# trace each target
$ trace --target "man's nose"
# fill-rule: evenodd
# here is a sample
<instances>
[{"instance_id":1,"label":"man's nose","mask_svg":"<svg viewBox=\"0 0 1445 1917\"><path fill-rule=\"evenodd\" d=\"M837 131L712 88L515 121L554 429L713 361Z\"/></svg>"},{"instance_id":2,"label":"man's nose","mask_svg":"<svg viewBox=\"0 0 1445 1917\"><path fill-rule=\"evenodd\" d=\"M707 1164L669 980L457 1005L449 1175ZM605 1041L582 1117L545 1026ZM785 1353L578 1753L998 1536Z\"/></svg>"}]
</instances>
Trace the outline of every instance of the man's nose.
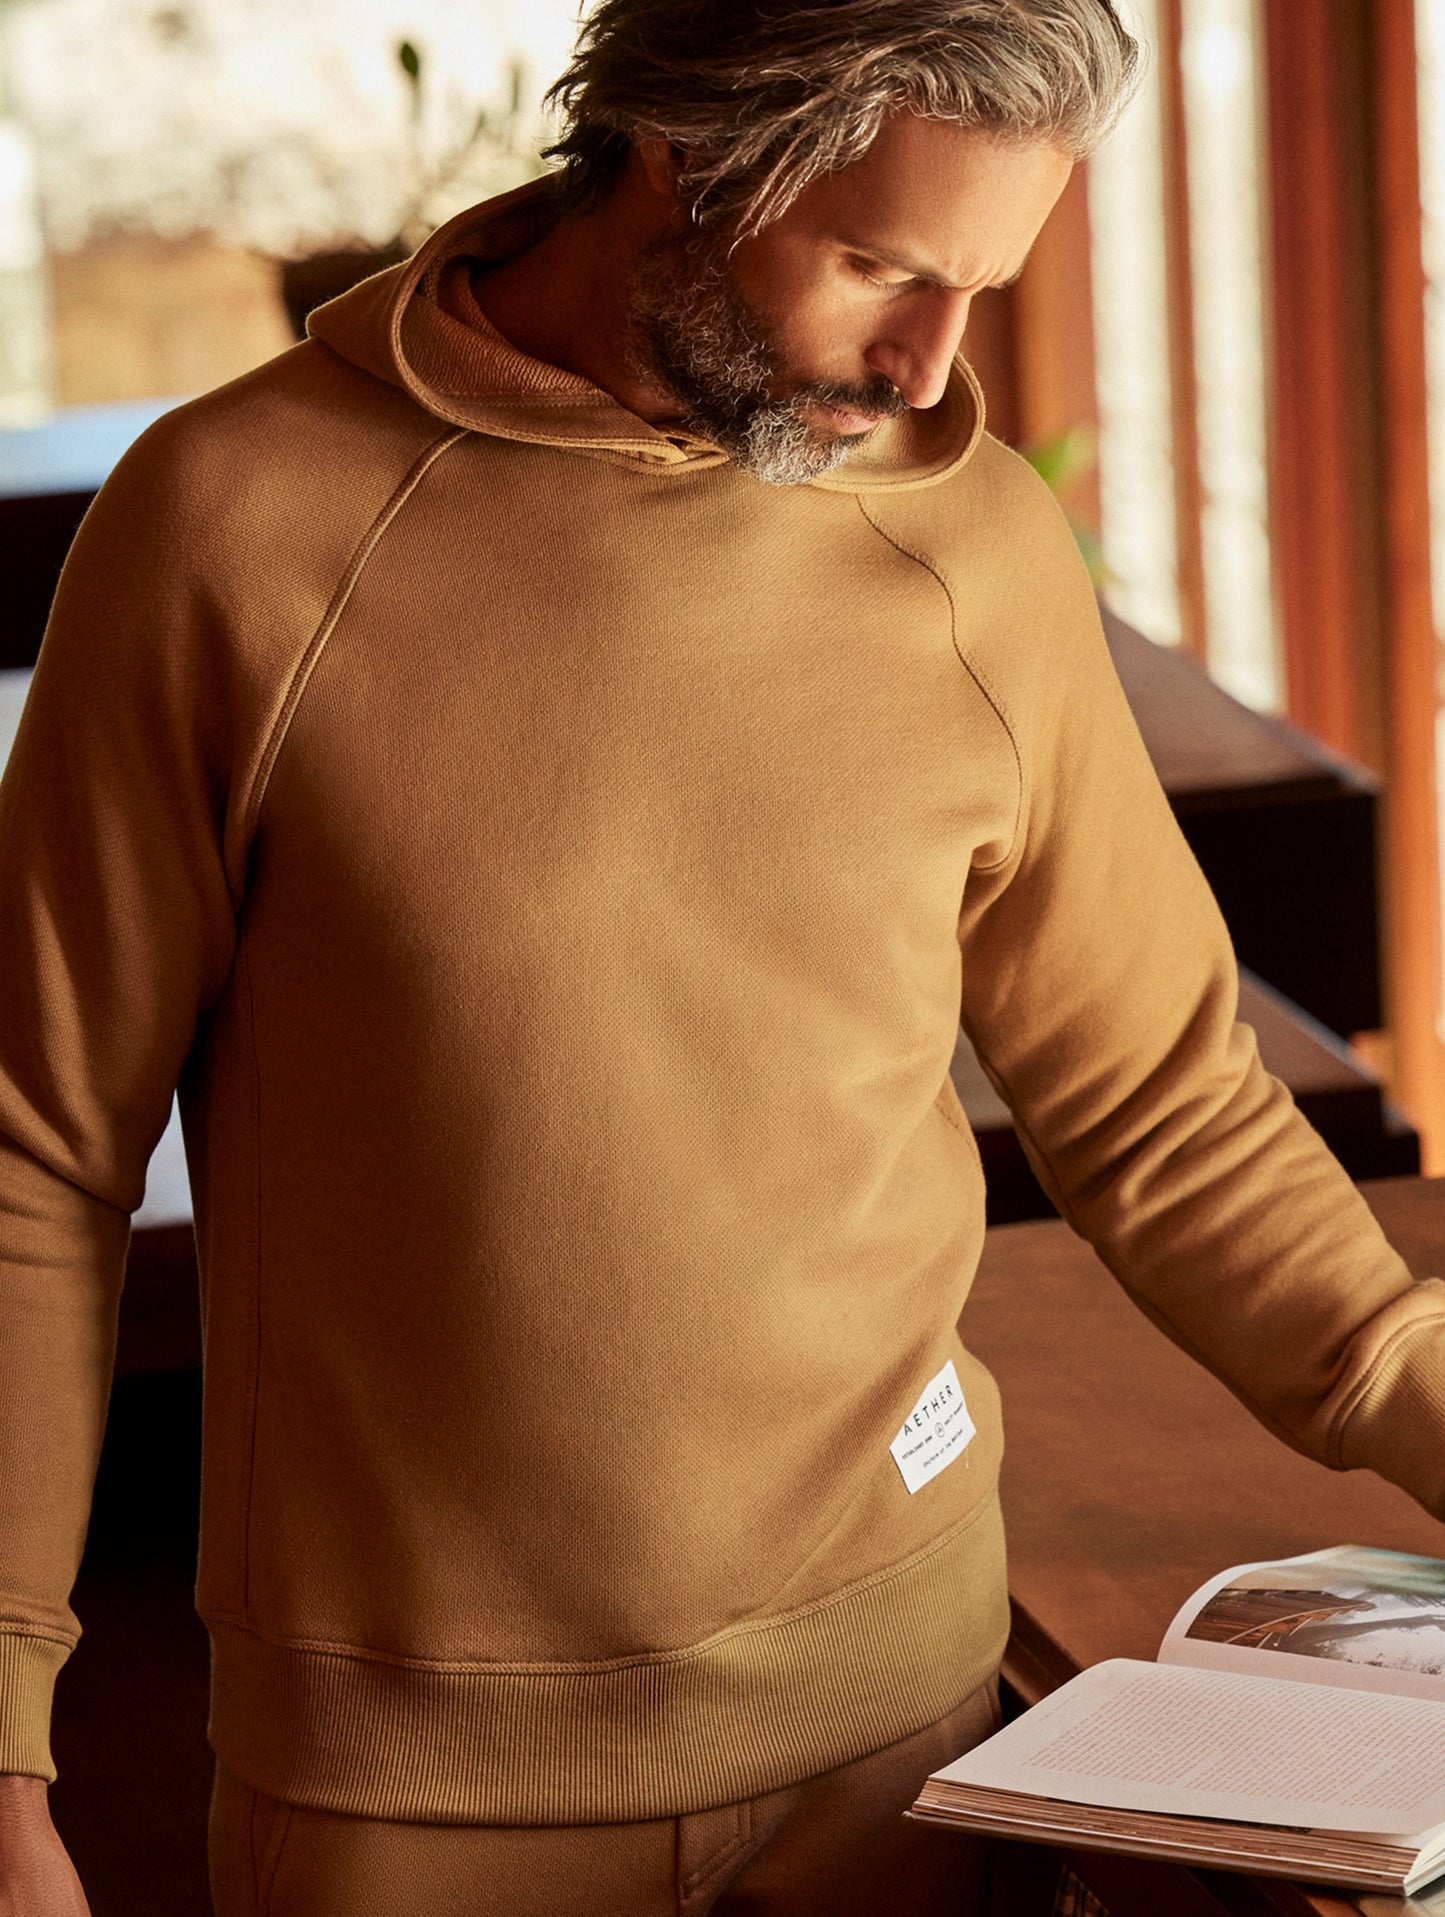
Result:
<instances>
[{"instance_id":1,"label":"man's nose","mask_svg":"<svg viewBox=\"0 0 1445 1917\"><path fill-rule=\"evenodd\" d=\"M935 298L919 301L913 311L889 324L883 337L864 353L869 369L882 373L897 389L912 408L925 409L937 404L943 395L952 363L962 343L972 299L972 293L940 291Z\"/></svg>"}]
</instances>

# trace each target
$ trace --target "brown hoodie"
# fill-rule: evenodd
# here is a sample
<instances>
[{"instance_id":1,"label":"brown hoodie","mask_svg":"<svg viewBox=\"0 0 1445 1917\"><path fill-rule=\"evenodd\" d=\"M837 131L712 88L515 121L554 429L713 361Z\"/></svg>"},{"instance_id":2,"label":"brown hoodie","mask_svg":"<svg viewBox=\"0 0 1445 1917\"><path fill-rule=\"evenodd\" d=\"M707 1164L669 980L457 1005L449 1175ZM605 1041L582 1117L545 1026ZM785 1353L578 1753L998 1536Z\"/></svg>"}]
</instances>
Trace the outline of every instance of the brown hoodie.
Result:
<instances>
[{"instance_id":1,"label":"brown hoodie","mask_svg":"<svg viewBox=\"0 0 1445 1917\"><path fill-rule=\"evenodd\" d=\"M1334 1464L1370 1463L1445 1508L1445 1289L1412 1285L1348 1183L1235 1026L1231 951L1126 714L1067 527L1028 468L984 435L972 376L811 486L766 488L698 439L656 431L584 381L524 359L485 326L458 260L496 260L528 243L540 200L530 188L457 221L418 257L322 312L306 345L160 422L122 463L77 540L0 802L0 1767L46 1774L50 1683L77 1633L68 1605L102 1421L128 1215L179 1078L196 1201L207 1359L200 1608L215 1640L214 1744L241 1778L277 1797L376 1816L507 1822L637 1819L730 1801L850 1759L942 1714L993 1670L1006 1630L996 1392L955 1334L984 1229L979 1158L947 1076L959 1011L1061 1205L1169 1334L1212 1366L1287 1440Z\"/></svg>"}]
</instances>

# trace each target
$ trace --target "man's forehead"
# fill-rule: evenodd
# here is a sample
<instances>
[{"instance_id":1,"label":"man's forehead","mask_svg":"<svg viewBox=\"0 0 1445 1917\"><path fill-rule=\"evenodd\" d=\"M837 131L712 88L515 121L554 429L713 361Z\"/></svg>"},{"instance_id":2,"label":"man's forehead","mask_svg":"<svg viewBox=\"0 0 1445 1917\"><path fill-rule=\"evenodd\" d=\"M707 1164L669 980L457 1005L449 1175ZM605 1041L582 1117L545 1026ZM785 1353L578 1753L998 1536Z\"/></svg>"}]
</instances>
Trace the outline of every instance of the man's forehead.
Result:
<instances>
[{"instance_id":1,"label":"man's forehead","mask_svg":"<svg viewBox=\"0 0 1445 1917\"><path fill-rule=\"evenodd\" d=\"M887 122L864 158L812 183L791 211L818 236L943 286L973 290L984 284L1002 284L1016 276L1039 228L1072 169L1072 158L1047 141L1002 140L990 133L904 113Z\"/></svg>"}]
</instances>

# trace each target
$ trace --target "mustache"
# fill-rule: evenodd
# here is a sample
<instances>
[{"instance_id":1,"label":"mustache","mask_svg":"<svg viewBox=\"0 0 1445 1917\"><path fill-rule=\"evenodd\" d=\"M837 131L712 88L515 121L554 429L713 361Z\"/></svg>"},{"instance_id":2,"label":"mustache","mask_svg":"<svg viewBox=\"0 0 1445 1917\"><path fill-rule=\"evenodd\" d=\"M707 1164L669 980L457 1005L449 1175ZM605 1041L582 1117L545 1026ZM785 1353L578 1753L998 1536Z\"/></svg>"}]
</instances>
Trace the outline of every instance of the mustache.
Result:
<instances>
[{"instance_id":1,"label":"mustache","mask_svg":"<svg viewBox=\"0 0 1445 1917\"><path fill-rule=\"evenodd\" d=\"M837 407L842 411L883 420L896 418L911 408L900 391L883 375L877 374L870 380L855 384L827 381L804 382L790 394L788 402L793 407L814 403Z\"/></svg>"}]
</instances>

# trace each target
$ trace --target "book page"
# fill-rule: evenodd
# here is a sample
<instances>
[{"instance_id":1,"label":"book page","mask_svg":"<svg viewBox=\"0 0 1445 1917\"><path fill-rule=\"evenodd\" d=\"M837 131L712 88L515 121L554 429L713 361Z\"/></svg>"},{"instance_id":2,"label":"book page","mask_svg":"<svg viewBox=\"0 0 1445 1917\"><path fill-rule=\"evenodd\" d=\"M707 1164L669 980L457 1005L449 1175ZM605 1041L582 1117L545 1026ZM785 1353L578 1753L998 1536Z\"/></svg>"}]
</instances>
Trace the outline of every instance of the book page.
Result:
<instances>
[{"instance_id":1,"label":"book page","mask_svg":"<svg viewBox=\"0 0 1445 1917\"><path fill-rule=\"evenodd\" d=\"M1413 1848L1445 1815L1445 1703L1128 1660L1113 1660L1090 1669L936 1776L942 1781L1023 1792L1050 1799L1195 1817L1389 1836Z\"/></svg>"},{"instance_id":2,"label":"book page","mask_svg":"<svg viewBox=\"0 0 1445 1917\"><path fill-rule=\"evenodd\" d=\"M1445 1700L1445 1561L1359 1546L1340 1546L1296 1557L1231 1568L1193 1594L1170 1625L1159 1651L1159 1662L1264 1675L1285 1680Z\"/></svg>"}]
</instances>

